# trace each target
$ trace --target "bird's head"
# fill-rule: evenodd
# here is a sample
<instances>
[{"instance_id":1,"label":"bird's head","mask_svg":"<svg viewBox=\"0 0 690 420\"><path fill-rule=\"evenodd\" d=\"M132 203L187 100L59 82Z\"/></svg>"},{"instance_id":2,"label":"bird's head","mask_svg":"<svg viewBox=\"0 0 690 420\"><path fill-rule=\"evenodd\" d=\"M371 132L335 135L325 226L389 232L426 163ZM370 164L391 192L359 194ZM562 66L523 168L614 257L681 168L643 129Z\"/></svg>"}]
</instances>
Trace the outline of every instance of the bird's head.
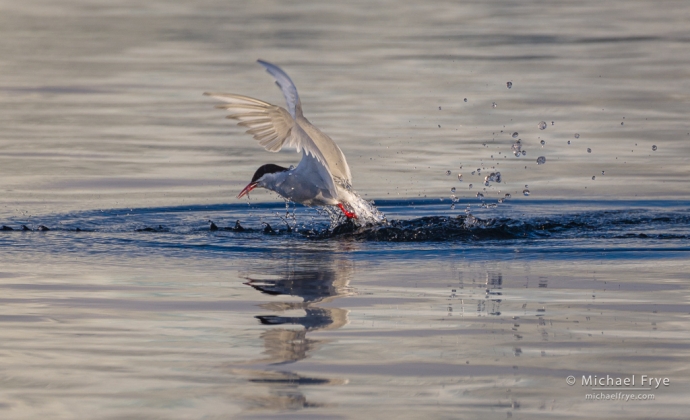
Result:
<instances>
[{"instance_id":1,"label":"bird's head","mask_svg":"<svg viewBox=\"0 0 690 420\"><path fill-rule=\"evenodd\" d=\"M258 168L254 174L250 183L238 194L237 198L241 198L257 187L263 187L262 182L264 179L265 175L287 171L290 169L273 164L265 164Z\"/></svg>"}]
</instances>

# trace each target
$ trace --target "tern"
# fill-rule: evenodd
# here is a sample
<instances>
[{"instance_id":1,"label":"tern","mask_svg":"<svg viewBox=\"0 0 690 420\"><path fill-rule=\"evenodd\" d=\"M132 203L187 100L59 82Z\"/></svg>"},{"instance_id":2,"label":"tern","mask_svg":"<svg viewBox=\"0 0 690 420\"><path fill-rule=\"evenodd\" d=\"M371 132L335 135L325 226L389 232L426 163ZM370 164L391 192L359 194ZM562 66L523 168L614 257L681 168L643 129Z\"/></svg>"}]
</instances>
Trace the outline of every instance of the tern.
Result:
<instances>
[{"instance_id":1,"label":"tern","mask_svg":"<svg viewBox=\"0 0 690 420\"><path fill-rule=\"evenodd\" d=\"M307 120L303 115L301 102L295 85L287 74L279 67L265 61L257 60L272 76L285 97L287 109L257 99L235 94L206 92L204 94L226 102L215 107L233 112L227 118L239 120L238 125L249 128L246 132L254 137L267 151L277 152L284 147L294 147L298 153L302 152L302 158L297 167L286 168L273 164L264 164L257 169L250 182L236 197L241 198L256 188L263 188L273 191L288 200L308 206L338 206L348 219L357 219L352 203L359 198L351 190L351 173L344 154L334 141Z\"/></svg>"}]
</instances>

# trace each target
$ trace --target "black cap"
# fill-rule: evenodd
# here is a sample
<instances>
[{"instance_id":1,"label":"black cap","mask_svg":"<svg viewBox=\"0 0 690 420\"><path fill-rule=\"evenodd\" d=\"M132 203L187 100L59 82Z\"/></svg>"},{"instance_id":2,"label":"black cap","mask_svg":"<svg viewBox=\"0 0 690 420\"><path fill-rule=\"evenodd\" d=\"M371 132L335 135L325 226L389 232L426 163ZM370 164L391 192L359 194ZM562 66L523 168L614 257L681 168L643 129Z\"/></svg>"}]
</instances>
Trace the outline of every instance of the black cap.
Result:
<instances>
[{"instance_id":1,"label":"black cap","mask_svg":"<svg viewBox=\"0 0 690 420\"><path fill-rule=\"evenodd\" d=\"M254 174L251 181L252 183L257 181L264 175L268 173L274 173L286 171L290 169L273 164L265 164L258 168Z\"/></svg>"}]
</instances>

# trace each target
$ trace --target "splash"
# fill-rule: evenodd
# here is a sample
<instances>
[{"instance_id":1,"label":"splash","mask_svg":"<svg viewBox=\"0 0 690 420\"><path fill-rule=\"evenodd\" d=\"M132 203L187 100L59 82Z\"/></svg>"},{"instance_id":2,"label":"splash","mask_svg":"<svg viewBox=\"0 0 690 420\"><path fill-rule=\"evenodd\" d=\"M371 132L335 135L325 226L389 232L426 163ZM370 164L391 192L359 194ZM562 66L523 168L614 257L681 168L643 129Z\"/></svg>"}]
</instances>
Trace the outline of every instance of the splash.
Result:
<instances>
[{"instance_id":1,"label":"splash","mask_svg":"<svg viewBox=\"0 0 690 420\"><path fill-rule=\"evenodd\" d=\"M349 190L352 196L348 204L357 216L357 219L353 219L354 223L359 226L378 224L385 220L385 215L376 208L373 201L368 201L359 196L356 192ZM341 217L342 213L340 213Z\"/></svg>"},{"instance_id":2,"label":"splash","mask_svg":"<svg viewBox=\"0 0 690 420\"><path fill-rule=\"evenodd\" d=\"M346 206L348 209L357 215L357 219L348 219L338 207L334 206L313 207L317 212L329 219L329 230L335 229L339 226L346 224L351 224L359 227L376 225L385 222L385 215L376 208L373 201L368 201L360 197L357 193L350 189L348 189L350 196L349 202Z\"/></svg>"}]
</instances>

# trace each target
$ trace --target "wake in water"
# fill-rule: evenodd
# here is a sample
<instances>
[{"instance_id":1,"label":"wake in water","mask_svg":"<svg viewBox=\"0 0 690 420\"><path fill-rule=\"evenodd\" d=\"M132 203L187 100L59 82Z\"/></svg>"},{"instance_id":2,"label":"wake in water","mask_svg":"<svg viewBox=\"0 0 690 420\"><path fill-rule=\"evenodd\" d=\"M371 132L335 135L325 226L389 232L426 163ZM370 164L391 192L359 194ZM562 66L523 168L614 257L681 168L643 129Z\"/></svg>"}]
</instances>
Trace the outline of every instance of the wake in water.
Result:
<instances>
[{"instance_id":1,"label":"wake in water","mask_svg":"<svg viewBox=\"0 0 690 420\"><path fill-rule=\"evenodd\" d=\"M545 218L534 218L522 220L508 218L480 219L471 215L452 217L437 216L425 217L409 220L396 220L373 226L359 227L352 224L344 224L315 236L320 238L347 237L354 239L367 241L408 242L471 240L564 239L690 239L690 233L686 225L690 220L690 215L686 213L661 214L650 217L638 217L628 212L613 214L609 212L597 212L582 216L567 215Z\"/></svg>"},{"instance_id":2,"label":"wake in water","mask_svg":"<svg viewBox=\"0 0 690 420\"><path fill-rule=\"evenodd\" d=\"M230 205L98 211L50 215L31 220L23 219L8 220L0 223L0 241L9 244L21 238L31 239L33 231L48 239L52 234L65 235L89 235L84 238L142 235L142 240L150 240L148 235L165 235L165 239L184 241L211 235L212 241L257 238L270 242L272 237L318 240L345 240L391 242L420 242L518 240L620 240L633 241L658 240L687 242L690 237L690 210L685 206L672 211L667 208L576 211L571 204L554 212L553 204L549 206L550 214L539 215L539 206L515 206L506 214L486 214L479 216L463 214L457 216L433 215L439 211L441 204L389 202L382 206L404 218L388 221L372 202L361 201L363 208L371 212L374 222L365 224L364 219L347 219L335 208L321 208L321 218L308 209L287 205L284 212L277 212L274 205L258 204L253 207L254 214L244 206Z\"/></svg>"}]
</instances>

